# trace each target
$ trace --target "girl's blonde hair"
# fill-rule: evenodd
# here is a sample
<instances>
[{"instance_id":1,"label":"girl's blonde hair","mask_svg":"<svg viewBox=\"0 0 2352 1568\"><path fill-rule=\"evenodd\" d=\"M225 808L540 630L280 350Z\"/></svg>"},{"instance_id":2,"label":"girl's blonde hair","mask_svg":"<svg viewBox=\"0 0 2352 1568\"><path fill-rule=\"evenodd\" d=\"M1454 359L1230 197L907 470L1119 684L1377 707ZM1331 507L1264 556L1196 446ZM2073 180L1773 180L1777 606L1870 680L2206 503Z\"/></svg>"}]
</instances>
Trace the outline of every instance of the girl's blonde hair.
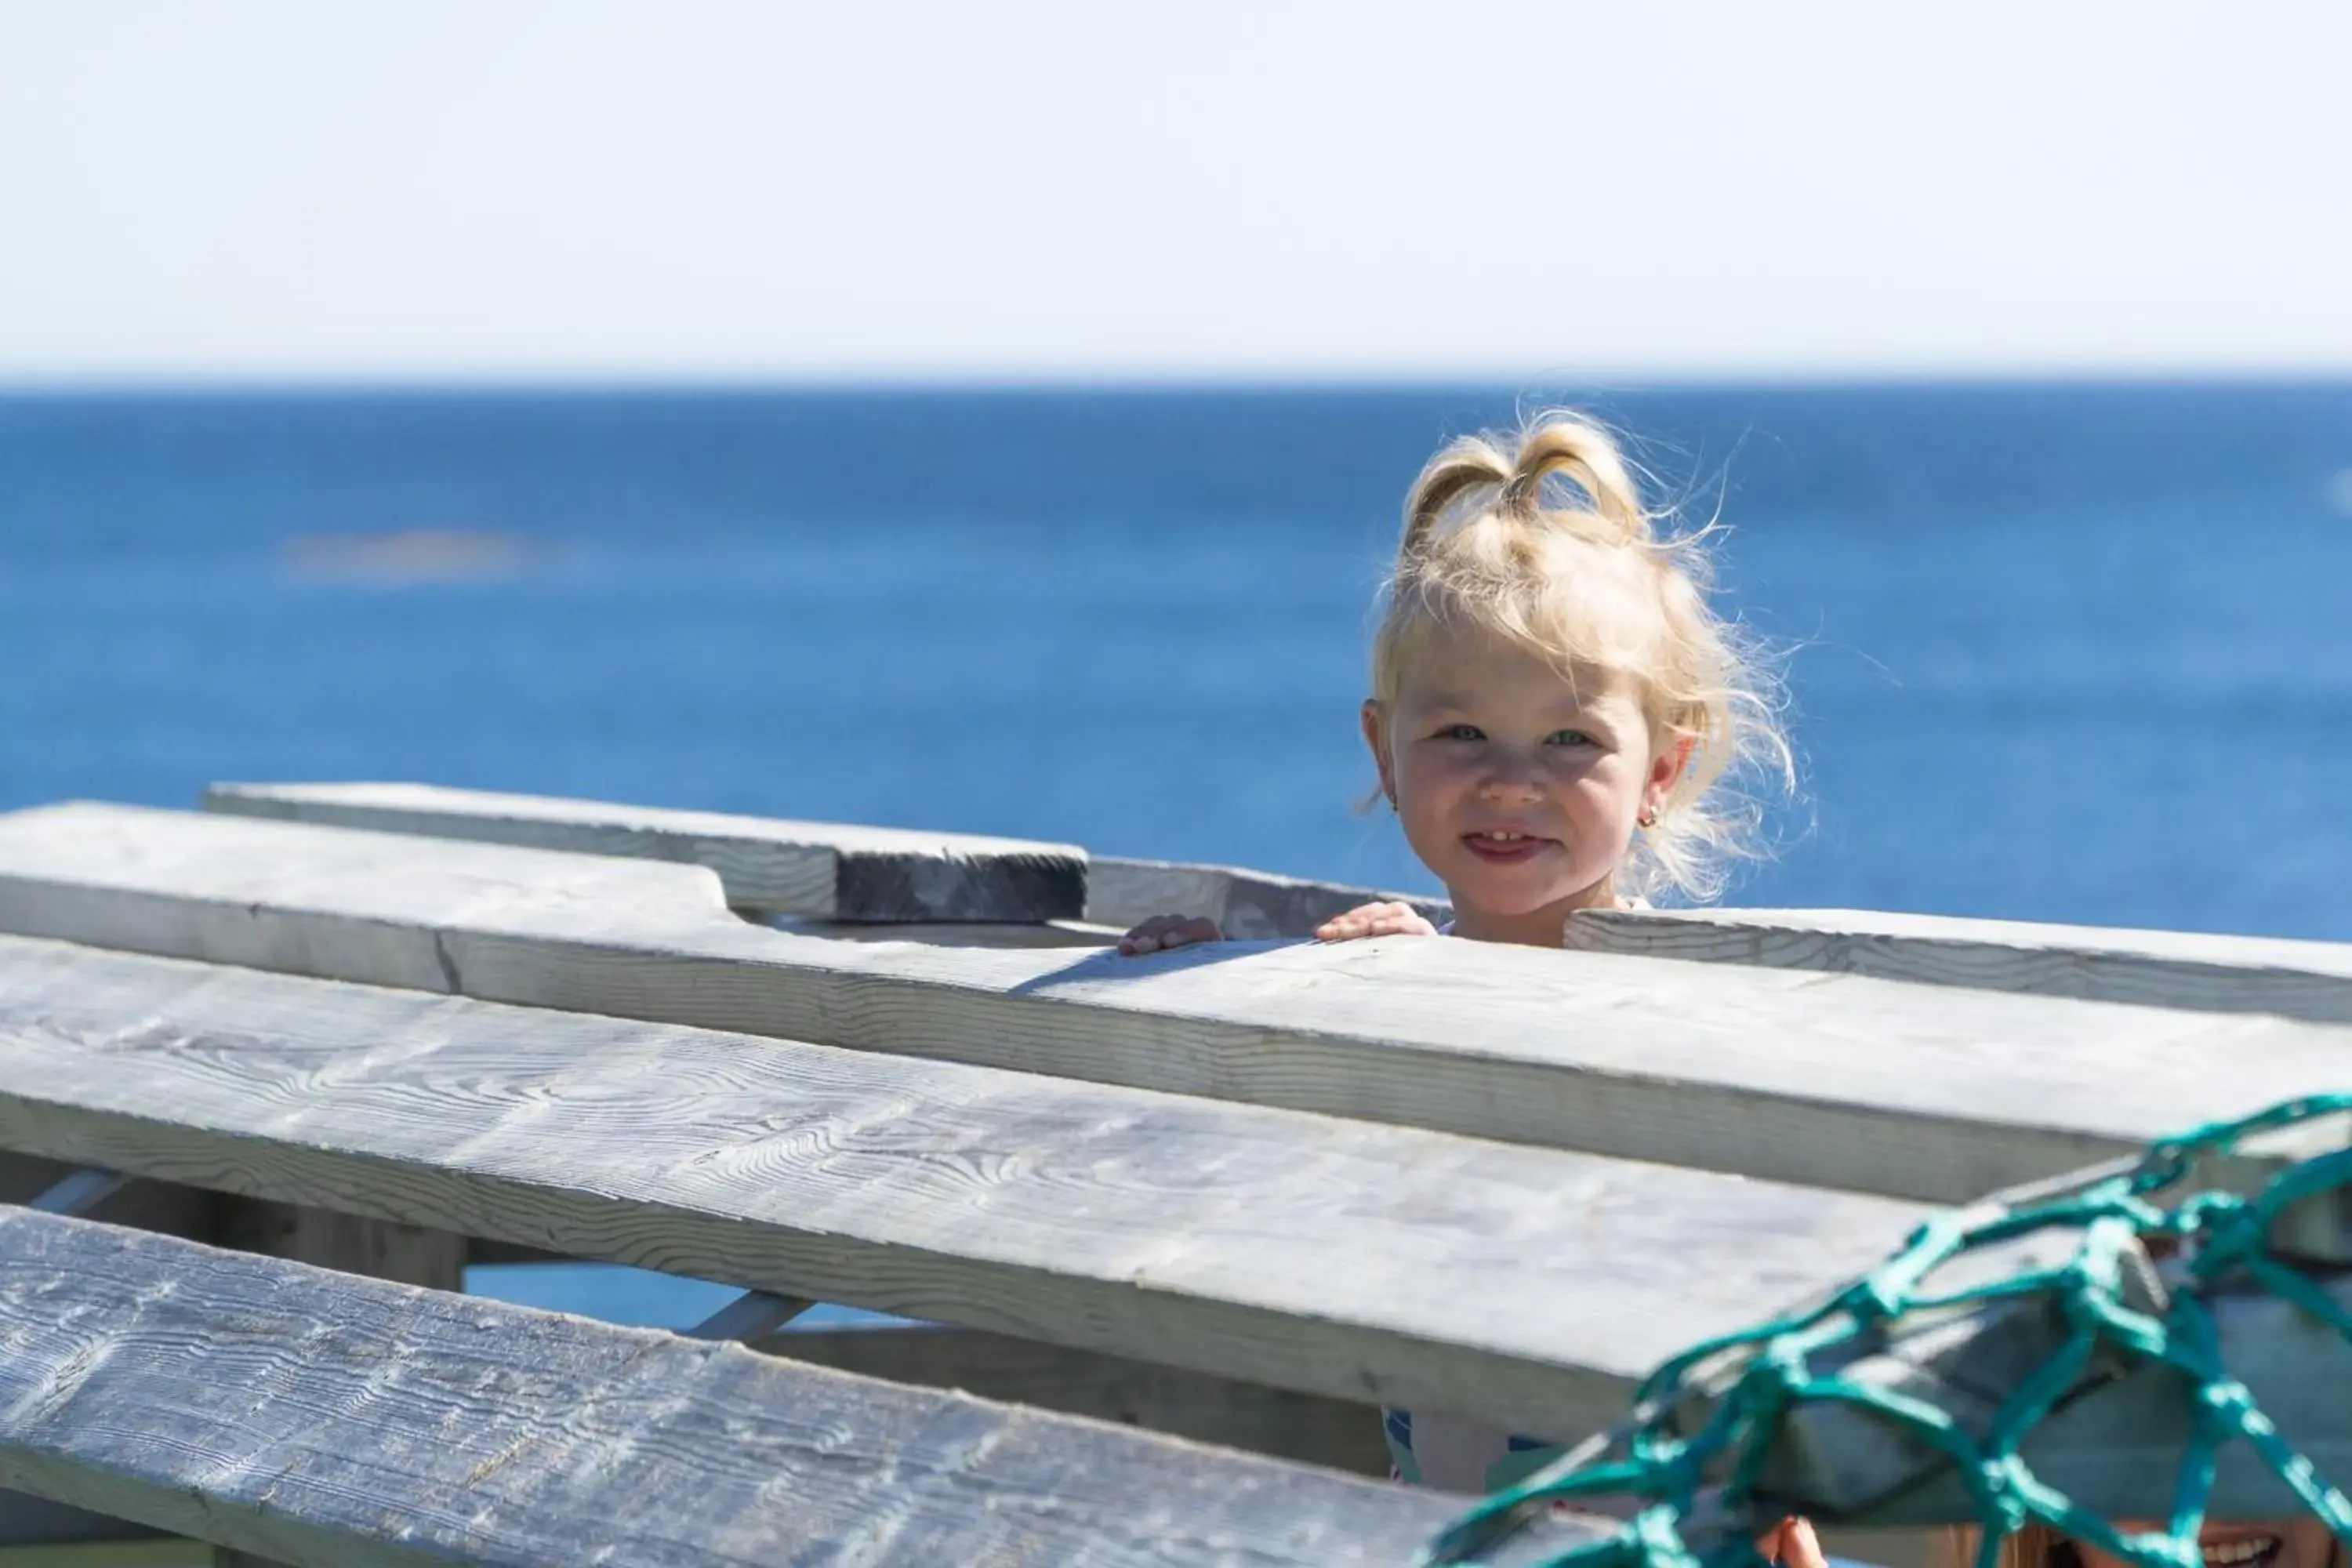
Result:
<instances>
[{"instance_id":1,"label":"girl's blonde hair","mask_svg":"<svg viewBox=\"0 0 2352 1568\"><path fill-rule=\"evenodd\" d=\"M1672 535L1659 531L1612 435L1571 413L1538 415L1514 435L1478 434L1454 441L1424 467L1406 500L1403 531L1371 647L1372 696L1386 708L1394 704L1416 638L1429 628L1481 628L1554 660L1571 682L1596 670L1622 671L1640 681L1654 748L1689 740L1690 759L1617 879L1620 891L1649 897L1670 891L1702 900L1719 891L1726 858L1750 852L1759 814L1754 804L1714 792L1727 775L1762 770L1794 786L1793 760L1778 721L1774 684L1760 655L1706 601L1714 577L1704 542L1714 526ZM1581 492L1581 500L1559 494L1563 481Z\"/></svg>"}]
</instances>

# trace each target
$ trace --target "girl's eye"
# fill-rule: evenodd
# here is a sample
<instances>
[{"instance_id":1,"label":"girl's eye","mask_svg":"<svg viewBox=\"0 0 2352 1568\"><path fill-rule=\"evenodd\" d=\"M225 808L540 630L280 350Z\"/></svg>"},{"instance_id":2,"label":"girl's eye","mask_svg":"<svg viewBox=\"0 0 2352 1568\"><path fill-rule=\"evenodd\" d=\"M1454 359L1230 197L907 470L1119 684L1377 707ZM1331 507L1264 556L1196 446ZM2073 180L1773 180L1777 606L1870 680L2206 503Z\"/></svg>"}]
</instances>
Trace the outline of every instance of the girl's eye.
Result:
<instances>
[{"instance_id":1,"label":"girl's eye","mask_svg":"<svg viewBox=\"0 0 2352 1568\"><path fill-rule=\"evenodd\" d=\"M1548 739L1549 742L1573 747L1590 746L1596 743L1586 732L1571 729L1554 732Z\"/></svg>"},{"instance_id":2,"label":"girl's eye","mask_svg":"<svg viewBox=\"0 0 2352 1568\"><path fill-rule=\"evenodd\" d=\"M1434 738L1454 741L1478 741L1484 739L1483 732L1475 726L1465 723L1444 726Z\"/></svg>"}]
</instances>

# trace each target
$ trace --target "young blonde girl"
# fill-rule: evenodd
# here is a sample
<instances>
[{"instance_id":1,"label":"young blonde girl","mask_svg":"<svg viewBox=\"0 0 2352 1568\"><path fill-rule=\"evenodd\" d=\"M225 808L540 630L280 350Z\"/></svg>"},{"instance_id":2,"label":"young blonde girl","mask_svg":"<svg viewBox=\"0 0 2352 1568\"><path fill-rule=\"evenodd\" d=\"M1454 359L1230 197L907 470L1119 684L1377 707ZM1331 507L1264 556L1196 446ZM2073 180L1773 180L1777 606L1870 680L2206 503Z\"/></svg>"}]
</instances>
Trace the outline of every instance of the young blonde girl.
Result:
<instances>
[{"instance_id":1,"label":"young blonde girl","mask_svg":"<svg viewBox=\"0 0 2352 1568\"><path fill-rule=\"evenodd\" d=\"M1453 935L1558 947L1570 912L1672 893L1700 900L1716 893L1723 858L1742 849L1753 814L1720 798L1724 775L1760 763L1786 777L1790 761L1755 661L1706 600L1711 576L1702 532L1668 535L1647 510L1613 438L1572 415L1546 414L1512 434L1465 437L1423 468L1406 501L1403 534L1384 591L1361 725L1384 797L1415 854L1446 887L1455 910ZM1323 940L1436 932L1403 904L1370 904L1336 918L1316 932ZM1121 950L1145 952L1218 937L1211 921L1162 915L1129 932Z\"/></svg>"},{"instance_id":2,"label":"young blonde girl","mask_svg":"<svg viewBox=\"0 0 2352 1568\"><path fill-rule=\"evenodd\" d=\"M1383 595L1361 724L1384 796L1415 854L1445 886L1454 909L1451 934L1474 940L1558 947L1573 910L1616 907L1665 892L1700 900L1716 891L1723 858L1738 850L1751 818L1716 790L1725 774L1759 763L1787 774L1790 759L1755 663L1706 599L1710 576L1701 534L1666 534L1647 510L1614 440L1593 423L1553 413L1509 435L1468 437L1442 450L1422 471L1407 499L1402 536ZM1442 1416L1387 1415L1388 1442L1402 1479L1461 1490L1490 1490L1551 1458L1551 1445ZM1335 918L1315 933L1323 941L1439 932L1408 905L1375 902ZM1212 921L1170 914L1143 922L1122 939L1121 951L1139 954L1219 938Z\"/></svg>"}]
</instances>

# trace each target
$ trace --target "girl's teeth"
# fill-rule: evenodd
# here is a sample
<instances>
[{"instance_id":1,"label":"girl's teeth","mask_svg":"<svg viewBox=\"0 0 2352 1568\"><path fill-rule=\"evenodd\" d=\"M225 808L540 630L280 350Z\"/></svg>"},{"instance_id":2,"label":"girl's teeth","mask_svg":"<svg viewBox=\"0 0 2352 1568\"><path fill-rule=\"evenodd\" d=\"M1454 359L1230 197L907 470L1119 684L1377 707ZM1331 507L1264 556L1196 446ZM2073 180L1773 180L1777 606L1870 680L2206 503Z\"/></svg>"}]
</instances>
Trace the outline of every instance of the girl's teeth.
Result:
<instances>
[{"instance_id":1,"label":"girl's teeth","mask_svg":"<svg viewBox=\"0 0 2352 1568\"><path fill-rule=\"evenodd\" d=\"M2201 1547L2201 1555L2204 1563L2215 1568L2231 1568L2235 1565L2249 1563L2265 1556L2277 1543L2276 1537L2265 1537L2209 1545Z\"/></svg>"}]
</instances>

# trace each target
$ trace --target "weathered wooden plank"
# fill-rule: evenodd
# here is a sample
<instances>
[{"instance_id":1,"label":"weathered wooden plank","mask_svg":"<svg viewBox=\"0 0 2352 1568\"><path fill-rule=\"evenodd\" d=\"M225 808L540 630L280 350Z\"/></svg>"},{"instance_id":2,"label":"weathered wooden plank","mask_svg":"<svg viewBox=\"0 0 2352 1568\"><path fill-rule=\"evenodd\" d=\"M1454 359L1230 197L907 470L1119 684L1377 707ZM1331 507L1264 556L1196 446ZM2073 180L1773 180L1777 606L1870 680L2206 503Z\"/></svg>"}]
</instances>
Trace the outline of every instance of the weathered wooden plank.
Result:
<instances>
[{"instance_id":1,"label":"weathered wooden plank","mask_svg":"<svg viewBox=\"0 0 2352 1568\"><path fill-rule=\"evenodd\" d=\"M1664 1355L1865 1266L1921 1215L1909 1205L1450 1135L904 1058L0 939L0 1146L716 1280L1150 1359L1343 1398L1449 1408L1530 1429L1580 1436L1622 1411L1626 1389Z\"/></svg>"},{"instance_id":2,"label":"weathered wooden plank","mask_svg":"<svg viewBox=\"0 0 2352 1568\"><path fill-rule=\"evenodd\" d=\"M77 1542L105 1556L89 1558L93 1568L104 1568L115 1551L125 1563L139 1562L139 1552L174 1544L153 1540L155 1532L145 1527L14 1492L0 1491L0 1568L16 1568L20 1562L39 1563L43 1552L56 1552L62 1563ZM171 1184L132 1178L110 1187L77 1214L86 1217L184 1237L212 1238L223 1211L236 1203L213 1193ZM54 1198L62 1181L95 1168L16 1153L0 1153L0 1204L37 1205L44 1198Z\"/></svg>"},{"instance_id":3,"label":"weathered wooden plank","mask_svg":"<svg viewBox=\"0 0 2352 1568\"><path fill-rule=\"evenodd\" d=\"M215 812L701 865L720 876L730 903L739 908L851 921L1043 921L1077 919L1085 907L1087 856L1076 847L1020 840L663 809L406 784L215 784L202 804Z\"/></svg>"},{"instance_id":4,"label":"weathered wooden plank","mask_svg":"<svg viewBox=\"0 0 2352 1568\"><path fill-rule=\"evenodd\" d=\"M87 805L45 808L0 817L0 930L165 954L913 1054L1947 1202L2128 1152L2179 1126L2337 1085L2347 1032L2307 1024L1933 987L1862 977L1403 939L1323 946L1225 943L1150 957L833 942L762 929L725 913L715 877L698 868L266 822Z\"/></svg>"},{"instance_id":5,"label":"weathered wooden plank","mask_svg":"<svg viewBox=\"0 0 2352 1568\"><path fill-rule=\"evenodd\" d=\"M1323 921L1369 901L1409 902L1437 924L1451 919L1451 906L1437 899L1288 877L1230 867L1096 857L1089 863L1087 921L1122 931L1153 916L1170 913L1209 917L1230 940L1306 938Z\"/></svg>"},{"instance_id":6,"label":"weathered wooden plank","mask_svg":"<svg viewBox=\"0 0 2352 1568\"><path fill-rule=\"evenodd\" d=\"M955 1388L985 1398L1120 1423L1168 1435L1385 1478L1390 1463L1377 1405L1261 1385L1133 1358L950 1326L796 1331L751 1342L762 1352L925 1387Z\"/></svg>"},{"instance_id":7,"label":"weathered wooden plank","mask_svg":"<svg viewBox=\"0 0 2352 1568\"><path fill-rule=\"evenodd\" d=\"M719 871L736 908L845 921L947 920L941 915L860 912L834 900L827 852L858 855L904 841L919 852L941 844L966 859L992 854L1075 856L1085 869L1085 921L1118 931L1167 911L1209 915L1234 939L1304 937L1324 920L1364 902L1408 896L1226 867L1094 857L1066 847L644 807L402 784L247 784L213 785L203 801L208 810L435 837L687 862ZM986 938L941 927L907 939L959 942ZM958 915L966 921L1056 920L1064 915ZM1451 914L1443 900L1412 898L1435 919ZM1093 933L1062 927L1060 942L1080 946Z\"/></svg>"},{"instance_id":8,"label":"weathered wooden plank","mask_svg":"<svg viewBox=\"0 0 2352 1568\"><path fill-rule=\"evenodd\" d=\"M1846 910L1712 910L1683 911L1584 911L1568 921L1566 944L1574 951L1824 971L1944 985L2226 1013L2267 1013L2331 1024L2352 1024L2352 944Z\"/></svg>"},{"instance_id":9,"label":"weathered wooden plank","mask_svg":"<svg viewBox=\"0 0 2352 1568\"><path fill-rule=\"evenodd\" d=\"M359 1568L447 1561L514 1565L775 1563L1328 1564L1404 1562L1457 1504L1456 1500L950 1394L901 1387L713 1344L350 1276L18 1209L0 1220L0 1483L293 1563Z\"/></svg>"}]
</instances>

